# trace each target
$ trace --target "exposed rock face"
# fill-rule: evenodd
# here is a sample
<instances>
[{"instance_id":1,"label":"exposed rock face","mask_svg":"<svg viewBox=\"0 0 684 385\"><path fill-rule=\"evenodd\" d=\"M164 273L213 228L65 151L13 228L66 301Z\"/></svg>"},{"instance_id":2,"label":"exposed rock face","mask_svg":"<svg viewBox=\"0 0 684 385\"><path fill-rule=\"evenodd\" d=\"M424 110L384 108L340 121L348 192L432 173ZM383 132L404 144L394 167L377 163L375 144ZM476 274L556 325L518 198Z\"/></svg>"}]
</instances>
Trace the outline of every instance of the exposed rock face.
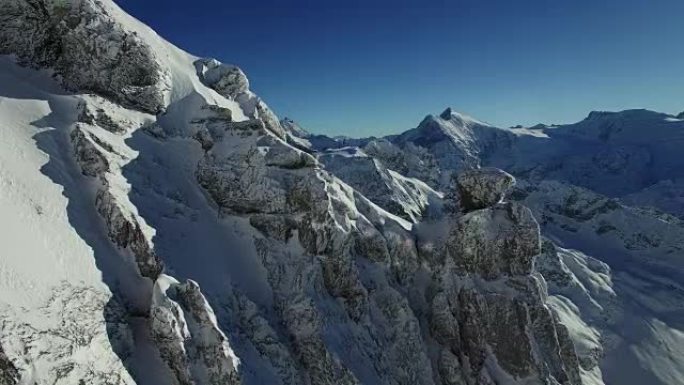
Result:
<instances>
[{"instance_id":1,"label":"exposed rock face","mask_svg":"<svg viewBox=\"0 0 684 385\"><path fill-rule=\"evenodd\" d=\"M127 315L124 307L104 293L91 287L70 284L65 282L46 301L40 309L23 309L15 313L0 303L0 335L3 339L13 336L20 336L24 339L22 344L8 344L3 346L5 354L12 355L14 364L6 359L0 349L0 384L14 385L27 383L46 384L76 384L80 382L94 384L135 385L134 381L123 367L121 359L111 350L114 350L125 359L130 358L133 344L133 336L127 324ZM45 355L51 355L51 361L35 365ZM40 324L23 321L36 318L41 319Z\"/></svg>"},{"instance_id":2,"label":"exposed rock face","mask_svg":"<svg viewBox=\"0 0 684 385\"><path fill-rule=\"evenodd\" d=\"M206 58L195 61L195 66L198 75L203 83L227 98L234 100L239 103L245 114L256 121L259 121L266 128L282 139L286 139L286 132L282 127L278 118L270 109L263 100L249 90L249 83L245 75L238 67L221 63L215 59Z\"/></svg>"},{"instance_id":3,"label":"exposed rock face","mask_svg":"<svg viewBox=\"0 0 684 385\"><path fill-rule=\"evenodd\" d=\"M515 179L509 174L500 169L490 168L482 168L463 172L457 178L457 184L461 199L461 205L465 211L470 211L489 207L501 201L508 189L514 185Z\"/></svg>"},{"instance_id":4,"label":"exposed rock face","mask_svg":"<svg viewBox=\"0 0 684 385\"><path fill-rule=\"evenodd\" d=\"M206 85L212 88L224 96L234 99L249 89L249 81L241 69L236 66L224 64L215 59L200 59L194 63L200 80Z\"/></svg>"},{"instance_id":5,"label":"exposed rock face","mask_svg":"<svg viewBox=\"0 0 684 385\"><path fill-rule=\"evenodd\" d=\"M64 85L69 89L95 92L124 105L149 112L155 113L163 109L165 82L165 76L152 51L133 33L124 30L120 24L110 16L107 8L101 3L93 0L77 1L10 0L0 3L0 54L15 54L24 63L37 67L54 69L61 77Z\"/></svg>"},{"instance_id":6,"label":"exposed rock face","mask_svg":"<svg viewBox=\"0 0 684 385\"><path fill-rule=\"evenodd\" d=\"M142 276L155 280L163 270L163 263L153 250L147 238L142 231L140 225L134 217L126 213L108 190L101 190L96 197L95 206L98 212L103 219L107 227L110 238L115 244L123 249L130 251Z\"/></svg>"},{"instance_id":7,"label":"exposed rock face","mask_svg":"<svg viewBox=\"0 0 684 385\"><path fill-rule=\"evenodd\" d=\"M495 279L504 274L512 276L530 274L532 267L532 258L539 253L539 228L529 209L516 203L506 203L489 208L468 213L458 220L457 225L447 243L450 248L456 264L465 273L479 274L486 279Z\"/></svg>"},{"instance_id":8,"label":"exposed rock face","mask_svg":"<svg viewBox=\"0 0 684 385\"><path fill-rule=\"evenodd\" d=\"M196 282L189 280L182 284L167 276L160 276L155 285L151 313L151 325L153 338L156 342L162 358L173 372L180 385L208 384L213 385L235 385L240 384L237 371L239 361L228 344L226 337L219 328L213 311L200 291Z\"/></svg>"},{"instance_id":9,"label":"exposed rock face","mask_svg":"<svg viewBox=\"0 0 684 385\"><path fill-rule=\"evenodd\" d=\"M82 173L87 176L96 177L102 175L109 170L109 163L107 159L98 149L95 144L92 137L86 137L87 134L80 128L76 127L72 132L70 136L74 150L74 155L78 164L81 168Z\"/></svg>"},{"instance_id":10,"label":"exposed rock face","mask_svg":"<svg viewBox=\"0 0 684 385\"><path fill-rule=\"evenodd\" d=\"M106 225L110 239L119 247L130 252L142 276L150 278L154 281L163 269L163 265L159 257L154 253L149 239L145 236L137 219L127 211L112 193L109 187L110 183L107 175L110 171L110 163L104 155L106 144L98 141L97 137L85 130L77 124L70 135L76 161L84 175L91 177L96 177L100 186L95 197L95 208L104 221Z\"/></svg>"},{"instance_id":11,"label":"exposed rock face","mask_svg":"<svg viewBox=\"0 0 684 385\"><path fill-rule=\"evenodd\" d=\"M19 380L19 374L17 370L13 364L5 354L0 345L0 385L14 385L18 384Z\"/></svg>"},{"instance_id":12,"label":"exposed rock face","mask_svg":"<svg viewBox=\"0 0 684 385\"><path fill-rule=\"evenodd\" d=\"M546 288L543 280L532 272L532 258L540 252L539 227L528 209L517 204L499 202L506 189L514 182L508 174L487 170L487 172L470 172L462 179L468 182L460 185L461 194L478 197L484 185L492 182L492 174L500 176L505 181L500 189L488 199L483 199L487 204L458 218L448 236L444 251L443 278L435 283L439 288L432 300L431 330L434 337L445 349L435 359L444 383L486 384L502 380L501 371L514 378L528 378L535 383L580 384L579 367L572 343L564 326L560 324L545 304Z\"/></svg>"},{"instance_id":13,"label":"exposed rock face","mask_svg":"<svg viewBox=\"0 0 684 385\"><path fill-rule=\"evenodd\" d=\"M104 235L155 285L151 294L143 287L137 299L146 307L136 314L151 335L151 349L173 384L402 385L580 384L579 367L596 368L596 362L584 364L586 354L578 361L571 335L547 306L546 282L532 269L534 257L541 252L539 228L530 211L519 203L501 202L514 179L496 168L468 171L456 178L461 211L442 212L442 195L436 191L452 181L455 172L478 166L490 147L510 144L514 136L450 110L427 118L417 129L390 140L345 142L364 146L364 164L393 189L404 190L387 200L364 193L362 181L343 183L333 170L323 168L304 142L293 147L284 129L265 103L250 91L247 79L239 68L208 59L180 61L171 66L152 56L148 43L110 19L108 3L91 0L64 3L32 0L3 3L0 32L2 52L13 52L29 65L54 68L67 86L99 93L111 101L78 107L78 122L63 132L71 139L73 156L85 177L82 186L93 190L94 210L105 221ZM60 360L47 370L49 383L73 383L82 372L85 382L133 383L123 366L133 344L124 307L115 302L106 310L108 297L74 289L63 296L82 296L89 313L105 314L108 319L90 318L85 329L60 335L78 314L80 297L68 306L57 327L41 329L30 325L13 325L11 317L3 317L0 327L9 326L26 341L45 337ZM103 367L88 362L83 371L71 373L72 355L62 353L86 348L106 321L110 338L122 345ZM128 110L120 105L157 113L161 108L165 76L160 68L188 71L193 89L158 116ZM46 349L28 343L26 352L7 354L22 372ZM182 283L167 275L155 249L169 233L179 236L163 249L170 271L183 278ZM35 37L25 38L17 33L13 17L28 25ZM62 314L59 298L48 305L51 314ZM585 209L571 205L568 211L583 217ZM408 206L380 208L400 201L408 202ZM434 216L420 216L434 203ZM548 263L544 275L551 269L563 265ZM406 215L412 223L387 211ZM0 351L0 367L7 366ZM91 102L90 96L73 96Z\"/></svg>"}]
</instances>

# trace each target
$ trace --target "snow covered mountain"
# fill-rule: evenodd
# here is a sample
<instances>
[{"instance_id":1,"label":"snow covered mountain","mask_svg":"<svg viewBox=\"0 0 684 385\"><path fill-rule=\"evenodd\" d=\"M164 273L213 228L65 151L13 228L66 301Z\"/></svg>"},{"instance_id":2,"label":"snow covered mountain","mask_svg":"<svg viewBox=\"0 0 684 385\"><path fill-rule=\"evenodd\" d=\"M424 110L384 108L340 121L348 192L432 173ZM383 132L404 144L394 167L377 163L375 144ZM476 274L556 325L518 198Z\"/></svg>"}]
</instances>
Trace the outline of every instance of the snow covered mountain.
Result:
<instances>
[{"instance_id":1,"label":"snow covered mountain","mask_svg":"<svg viewBox=\"0 0 684 385\"><path fill-rule=\"evenodd\" d=\"M684 353L681 349L684 293L684 223L680 218L683 208L679 183L684 165L679 153L684 137L684 121L673 116L644 110L632 110L615 113L594 112L578 124L500 129L448 109L438 116L429 116L414 129L397 136L360 140L359 148L333 143L312 150L327 168L347 181L347 175L360 175L365 171L348 170L356 162L331 160L331 154L344 153L346 157L372 158L378 168L423 181L436 191L452 192L454 176L462 170L483 166L496 166L511 172L519 181L508 197L530 207L547 240L536 267L549 284L549 303L570 331L587 382L621 383L677 384L683 377ZM364 194L372 195L378 188L352 178L348 182ZM376 201L389 211L404 200L385 195L391 202ZM422 211L422 220L430 220L432 209Z\"/></svg>"},{"instance_id":2,"label":"snow covered mountain","mask_svg":"<svg viewBox=\"0 0 684 385\"><path fill-rule=\"evenodd\" d=\"M329 138L308 133L291 120L281 121L250 88L246 75L237 67L183 52L107 0L0 0L0 180L0 384L427 384L676 384L684 377L682 275L684 230L676 197L658 207L672 213L624 205L657 202L669 179L680 179L676 149L683 123L679 118L645 111L595 115L578 125L504 130L448 110L401 135L376 139Z\"/></svg>"}]
</instances>

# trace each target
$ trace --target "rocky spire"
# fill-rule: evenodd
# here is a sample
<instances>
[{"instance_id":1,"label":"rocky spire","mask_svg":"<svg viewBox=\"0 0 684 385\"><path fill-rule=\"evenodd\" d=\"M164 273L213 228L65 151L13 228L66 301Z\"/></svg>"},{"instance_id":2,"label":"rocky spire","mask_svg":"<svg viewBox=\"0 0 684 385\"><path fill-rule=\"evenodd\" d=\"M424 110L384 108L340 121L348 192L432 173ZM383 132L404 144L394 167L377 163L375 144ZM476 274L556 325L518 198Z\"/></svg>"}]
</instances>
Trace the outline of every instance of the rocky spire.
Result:
<instances>
[{"instance_id":1,"label":"rocky spire","mask_svg":"<svg viewBox=\"0 0 684 385\"><path fill-rule=\"evenodd\" d=\"M457 218L446 241L444 261L448 276L432 300L431 328L435 339L443 346L437 365L445 383L491 384L500 382L502 371L515 378L535 378L539 383L581 384L578 360L565 326L560 324L545 304L546 289L544 284L532 271L533 258L541 252L539 227L528 208L513 202L502 202L503 196L516 180L510 175L498 169L478 169L462 173L457 180L463 214Z\"/></svg>"},{"instance_id":2,"label":"rocky spire","mask_svg":"<svg viewBox=\"0 0 684 385\"><path fill-rule=\"evenodd\" d=\"M440 115L440 118L445 119L445 120L450 119L452 115L452 111L451 107L447 107Z\"/></svg>"},{"instance_id":3,"label":"rocky spire","mask_svg":"<svg viewBox=\"0 0 684 385\"><path fill-rule=\"evenodd\" d=\"M502 201L505 194L515 183L514 177L502 170L494 168L482 168L464 172L457 177L457 187L461 198L460 202L462 209L466 212L493 206Z\"/></svg>"}]
</instances>

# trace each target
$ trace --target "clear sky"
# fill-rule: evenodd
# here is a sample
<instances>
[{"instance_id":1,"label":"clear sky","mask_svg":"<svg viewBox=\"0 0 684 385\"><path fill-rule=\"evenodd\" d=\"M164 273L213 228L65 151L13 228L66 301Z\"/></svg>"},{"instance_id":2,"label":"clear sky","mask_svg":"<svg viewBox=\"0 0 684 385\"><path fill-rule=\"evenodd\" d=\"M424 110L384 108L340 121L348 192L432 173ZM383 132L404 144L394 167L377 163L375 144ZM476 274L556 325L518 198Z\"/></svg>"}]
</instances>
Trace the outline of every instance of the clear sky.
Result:
<instances>
[{"instance_id":1,"label":"clear sky","mask_svg":"<svg viewBox=\"0 0 684 385\"><path fill-rule=\"evenodd\" d=\"M616 110L642 107L675 114L684 110L684 0L454 0L450 1L298 0L115 0L119 5L172 42L195 55L208 56L240 66L250 79L251 87L282 117L289 116L314 133L362 136L396 133L415 126L426 115L440 113L446 106L499 126L573 122L583 119L590 110Z\"/></svg>"}]
</instances>

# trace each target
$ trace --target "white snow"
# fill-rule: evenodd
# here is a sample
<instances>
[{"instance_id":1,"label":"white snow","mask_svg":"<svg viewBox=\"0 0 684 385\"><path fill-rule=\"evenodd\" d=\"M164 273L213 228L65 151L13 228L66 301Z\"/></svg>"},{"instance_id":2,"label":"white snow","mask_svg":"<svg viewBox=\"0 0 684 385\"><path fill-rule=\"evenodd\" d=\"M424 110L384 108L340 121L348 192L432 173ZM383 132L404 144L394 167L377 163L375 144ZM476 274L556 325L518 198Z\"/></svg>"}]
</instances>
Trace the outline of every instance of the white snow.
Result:
<instances>
[{"instance_id":1,"label":"white snow","mask_svg":"<svg viewBox=\"0 0 684 385\"><path fill-rule=\"evenodd\" d=\"M253 114L258 100L253 94L242 105L201 84L193 64L198 58L175 47L108 0L102 4L121 24L151 47L165 72L167 112L159 116L128 110L97 96L63 92L48 72L19 68L10 57L0 57L0 127L3 134L0 166L0 344L21 370L25 382L71 384L88 375L120 379L120 383L133 384L132 374L142 384L167 383L169 375L147 333L148 320L134 316L128 327L121 324L121 339L132 348L133 373L129 372L115 350L108 311L118 306L142 313L153 303L168 303L167 289L189 278L202 283L203 310L210 317L210 326L225 338L217 315L230 310L210 307L210 303L224 305L238 291L259 309L272 309L274 297L264 263L253 242L261 236L244 217L220 217L195 179L196 166L204 154L198 143L183 135L161 141L142 132L141 127L156 124L166 132L189 134L191 120L202 116L205 104L230 109L234 121L243 121ZM578 222L558 214L546 230L558 245L562 265L572 277L567 287L550 286L549 304L569 330L580 359L596 359L596 366L581 370L584 383L592 385L601 383L675 385L684 377L684 254L684 226L674 218L625 206ZM680 216L683 212L681 147L684 142L684 121L642 109L615 113L593 113L581 123L550 128L515 128L500 131L481 121L449 110L447 115L428 118L457 147L465 157L481 161L479 129L508 133L517 146L492 155L495 161L521 171L564 180L618 195L630 204L654 206ZM383 181L411 221L392 215L349 185L321 170L314 171L329 196L329 214L342 232L371 225L389 230L413 231L429 248L446 239L447 220L416 225L428 205L439 206L444 194L430 187L434 174L405 176L369 156L370 149L394 156L402 152L385 139L371 143L366 150L352 145L330 150L320 156L338 157L349 164L360 159ZM84 123L81 128L111 148L95 143L109 161L108 188L122 212L140 224L145 237L166 262L166 272L152 285L140 277L132 261L112 244L93 205L97 181L82 175L72 156L69 138L82 100L91 108L99 107L126 129L122 136ZM603 199L583 190L576 197L563 182L542 182L526 201L539 215L577 198L590 209L600 209ZM301 245L293 239L282 252L295 260L304 254ZM430 171L423 153L417 151L407 164ZM219 143L217 154L224 155L241 150L239 143ZM202 337L207 330L184 324L183 336ZM262 378L260 363L245 362L254 378ZM56 370L71 365L77 368L66 377L57 379ZM236 367L241 363L227 341L223 347ZM300 146L312 147L309 138L293 137ZM264 156L273 148L259 145L253 148ZM607 223L616 229L603 235L597 231ZM89 336L88 344L74 343L75 337ZM293 126L292 133L306 136L305 131ZM369 364L353 361L361 372ZM42 336L33 345L26 336ZM487 364L496 372L498 364L489 360ZM326 304L325 311L334 312L336 308ZM502 373L501 382L513 382ZM592 175L598 168L609 173ZM651 163L658 173L643 166ZM73 355L59 355L68 349Z\"/></svg>"},{"instance_id":2,"label":"white snow","mask_svg":"<svg viewBox=\"0 0 684 385\"><path fill-rule=\"evenodd\" d=\"M27 355L32 359L30 367L18 367L28 373L25 381L37 380L46 381L53 377L52 370L57 366L73 362L94 371L114 371L127 383L133 383L110 345L103 317L105 304L112 295L103 278L102 269L118 275L114 278L134 292L143 283L130 278L134 270L120 260L100 230L101 223L91 210L84 210L84 206L92 202L88 185L71 159L68 150L67 123L75 116L77 99L61 92L48 77L47 73L21 69L6 57L0 57L0 116L2 120L3 146L0 155L0 242L0 306L4 324L0 333L0 340L8 354ZM83 328L95 338L89 346L78 348L78 353L66 358L55 358L39 352L53 344L56 352L60 344L69 344L68 340L46 338L36 346L24 347L16 335L26 328L60 331L66 323L76 330ZM90 228L92 232L85 234L77 232L74 222L79 221L81 230ZM93 247L99 248L97 256Z\"/></svg>"}]
</instances>

